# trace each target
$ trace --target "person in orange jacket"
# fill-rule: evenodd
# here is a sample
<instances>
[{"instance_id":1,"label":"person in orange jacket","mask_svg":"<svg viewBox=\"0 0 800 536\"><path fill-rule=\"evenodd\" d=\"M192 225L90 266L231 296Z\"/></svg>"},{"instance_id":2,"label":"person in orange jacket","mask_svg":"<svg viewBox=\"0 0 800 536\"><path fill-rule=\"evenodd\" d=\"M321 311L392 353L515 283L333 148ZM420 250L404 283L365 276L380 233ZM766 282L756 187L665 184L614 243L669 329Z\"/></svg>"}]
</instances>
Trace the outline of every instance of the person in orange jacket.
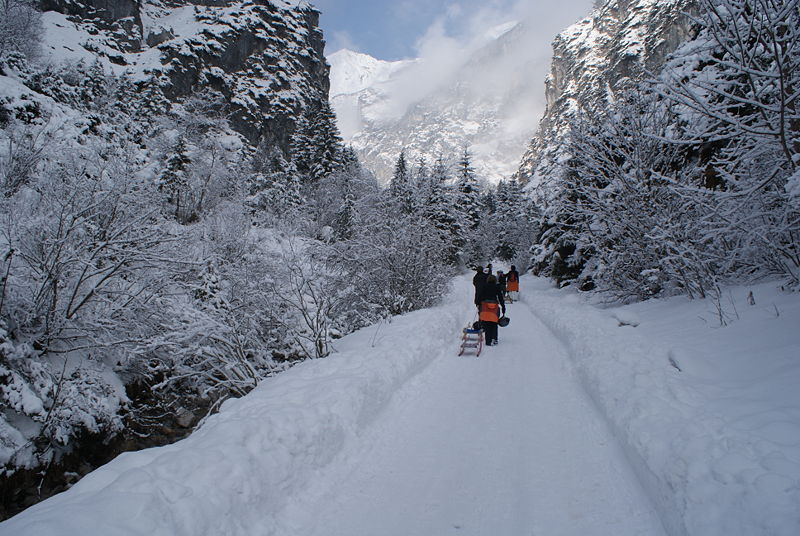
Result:
<instances>
[{"instance_id":1,"label":"person in orange jacket","mask_svg":"<svg viewBox=\"0 0 800 536\"><path fill-rule=\"evenodd\" d=\"M498 324L501 314L505 315L505 304L502 291L494 275L488 275L486 282L477 293L476 300L476 304L479 310L479 319L485 334L485 341L487 346L496 345L498 341Z\"/></svg>"},{"instance_id":2,"label":"person in orange jacket","mask_svg":"<svg viewBox=\"0 0 800 536\"><path fill-rule=\"evenodd\" d=\"M511 301L517 300L519 291L519 273L514 265L512 265L510 271L506 275L506 290L508 294Z\"/></svg>"}]
</instances>

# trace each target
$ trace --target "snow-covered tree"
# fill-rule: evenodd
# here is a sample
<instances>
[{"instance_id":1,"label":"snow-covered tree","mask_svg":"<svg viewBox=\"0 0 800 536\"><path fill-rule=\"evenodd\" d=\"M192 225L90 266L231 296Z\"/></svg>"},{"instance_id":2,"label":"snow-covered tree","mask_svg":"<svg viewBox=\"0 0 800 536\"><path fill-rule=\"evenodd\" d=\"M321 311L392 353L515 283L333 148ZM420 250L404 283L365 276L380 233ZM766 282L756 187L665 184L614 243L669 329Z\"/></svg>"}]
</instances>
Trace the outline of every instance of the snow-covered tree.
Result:
<instances>
[{"instance_id":1,"label":"snow-covered tree","mask_svg":"<svg viewBox=\"0 0 800 536\"><path fill-rule=\"evenodd\" d=\"M317 107L309 108L304 110L296 123L290 146L292 161L300 174L305 178L305 182L312 185L341 168L343 155L343 145L333 112L326 100Z\"/></svg>"},{"instance_id":2,"label":"snow-covered tree","mask_svg":"<svg viewBox=\"0 0 800 536\"><path fill-rule=\"evenodd\" d=\"M176 220L185 223L191 220L191 210L186 207L189 184L188 172L191 161L185 139L180 138L165 162L165 167L157 182L159 191L163 191L167 203L174 206L174 216Z\"/></svg>"},{"instance_id":3,"label":"snow-covered tree","mask_svg":"<svg viewBox=\"0 0 800 536\"><path fill-rule=\"evenodd\" d=\"M461 262L467 239L467 233L463 219L458 217L458 213L455 205L456 201L456 190L449 184L450 180L447 167L443 159L439 156L433 168L423 209L423 215L433 226L446 248L446 260L451 266L456 266Z\"/></svg>"},{"instance_id":4,"label":"snow-covered tree","mask_svg":"<svg viewBox=\"0 0 800 536\"><path fill-rule=\"evenodd\" d=\"M412 174L407 161L404 149L398 157L389 187L389 193L393 201L403 213L410 214L414 212L416 205L416 190Z\"/></svg>"},{"instance_id":5,"label":"snow-covered tree","mask_svg":"<svg viewBox=\"0 0 800 536\"><path fill-rule=\"evenodd\" d=\"M678 50L665 69L660 87L662 94L678 104L678 114L685 126L680 141L700 146L699 164L704 167L704 185L713 191L706 205L707 237L714 240L723 240L729 244L727 259L719 268L725 273L771 272L787 276L796 283L800 280L800 212L788 193L800 167L800 113L797 89L800 85L800 2L793 0L782 2L764 2L756 0L700 0L700 13L696 20L700 28L699 36Z\"/></svg>"},{"instance_id":6,"label":"snow-covered tree","mask_svg":"<svg viewBox=\"0 0 800 536\"><path fill-rule=\"evenodd\" d=\"M28 57L33 57L39 52L40 40L42 34L41 21L41 14L38 10L35 2L31 0L0 0L0 59L14 52L20 53Z\"/></svg>"},{"instance_id":7,"label":"snow-covered tree","mask_svg":"<svg viewBox=\"0 0 800 536\"><path fill-rule=\"evenodd\" d=\"M457 165L456 178L457 200L457 207L459 211L463 216L468 229L475 230L480 223L484 208L482 202L482 190L471 162L472 157L466 146Z\"/></svg>"}]
</instances>

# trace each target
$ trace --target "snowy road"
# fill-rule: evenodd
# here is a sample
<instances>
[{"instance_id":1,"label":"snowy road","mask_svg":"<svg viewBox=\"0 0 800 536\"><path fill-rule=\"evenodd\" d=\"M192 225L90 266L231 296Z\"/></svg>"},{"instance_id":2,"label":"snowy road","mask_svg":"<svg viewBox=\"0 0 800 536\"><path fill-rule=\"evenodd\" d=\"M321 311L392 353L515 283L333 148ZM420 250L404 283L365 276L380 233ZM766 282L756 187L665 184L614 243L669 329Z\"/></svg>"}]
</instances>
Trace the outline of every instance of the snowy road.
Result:
<instances>
[{"instance_id":1,"label":"snowy road","mask_svg":"<svg viewBox=\"0 0 800 536\"><path fill-rule=\"evenodd\" d=\"M297 524L292 529L293 534L321 536L351 535L609 535L663 535L661 524L609 431L571 374L563 347L522 302L507 308L513 323L500 331L500 346L485 349L480 357L456 357L450 343L431 345L442 352L427 369L398 392L378 423L363 436L360 448L344 454L319 481L326 483L327 489L315 491L314 498L296 506ZM463 294L469 295L469 288L461 280ZM464 301L465 315L469 314L469 301Z\"/></svg>"}]
</instances>

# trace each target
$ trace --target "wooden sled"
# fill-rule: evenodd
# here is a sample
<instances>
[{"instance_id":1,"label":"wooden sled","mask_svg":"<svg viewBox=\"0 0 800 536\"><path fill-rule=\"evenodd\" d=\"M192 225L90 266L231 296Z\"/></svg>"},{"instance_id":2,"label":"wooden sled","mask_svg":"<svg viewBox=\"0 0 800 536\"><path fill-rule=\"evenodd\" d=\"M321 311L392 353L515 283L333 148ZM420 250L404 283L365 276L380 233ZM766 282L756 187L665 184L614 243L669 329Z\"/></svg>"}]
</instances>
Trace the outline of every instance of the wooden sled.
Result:
<instances>
[{"instance_id":1,"label":"wooden sled","mask_svg":"<svg viewBox=\"0 0 800 536\"><path fill-rule=\"evenodd\" d=\"M476 356L479 356L483 347L484 337L482 329L475 329L471 326L468 326L462 329L462 337L460 346L460 350L458 354L460 356L468 352L474 352Z\"/></svg>"}]
</instances>

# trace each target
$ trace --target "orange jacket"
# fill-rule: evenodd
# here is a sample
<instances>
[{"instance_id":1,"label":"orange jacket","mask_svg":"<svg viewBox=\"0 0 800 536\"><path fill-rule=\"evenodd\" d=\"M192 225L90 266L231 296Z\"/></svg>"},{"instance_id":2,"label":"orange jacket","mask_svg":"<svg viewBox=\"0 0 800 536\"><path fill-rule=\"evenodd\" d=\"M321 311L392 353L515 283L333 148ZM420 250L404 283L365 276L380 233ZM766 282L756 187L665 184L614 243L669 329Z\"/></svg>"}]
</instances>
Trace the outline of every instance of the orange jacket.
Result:
<instances>
[{"instance_id":1,"label":"orange jacket","mask_svg":"<svg viewBox=\"0 0 800 536\"><path fill-rule=\"evenodd\" d=\"M500 304L495 302L487 301L483 301L480 303L479 316L479 320L484 321L497 323L499 320Z\"/></svg>"}]
</instances>

